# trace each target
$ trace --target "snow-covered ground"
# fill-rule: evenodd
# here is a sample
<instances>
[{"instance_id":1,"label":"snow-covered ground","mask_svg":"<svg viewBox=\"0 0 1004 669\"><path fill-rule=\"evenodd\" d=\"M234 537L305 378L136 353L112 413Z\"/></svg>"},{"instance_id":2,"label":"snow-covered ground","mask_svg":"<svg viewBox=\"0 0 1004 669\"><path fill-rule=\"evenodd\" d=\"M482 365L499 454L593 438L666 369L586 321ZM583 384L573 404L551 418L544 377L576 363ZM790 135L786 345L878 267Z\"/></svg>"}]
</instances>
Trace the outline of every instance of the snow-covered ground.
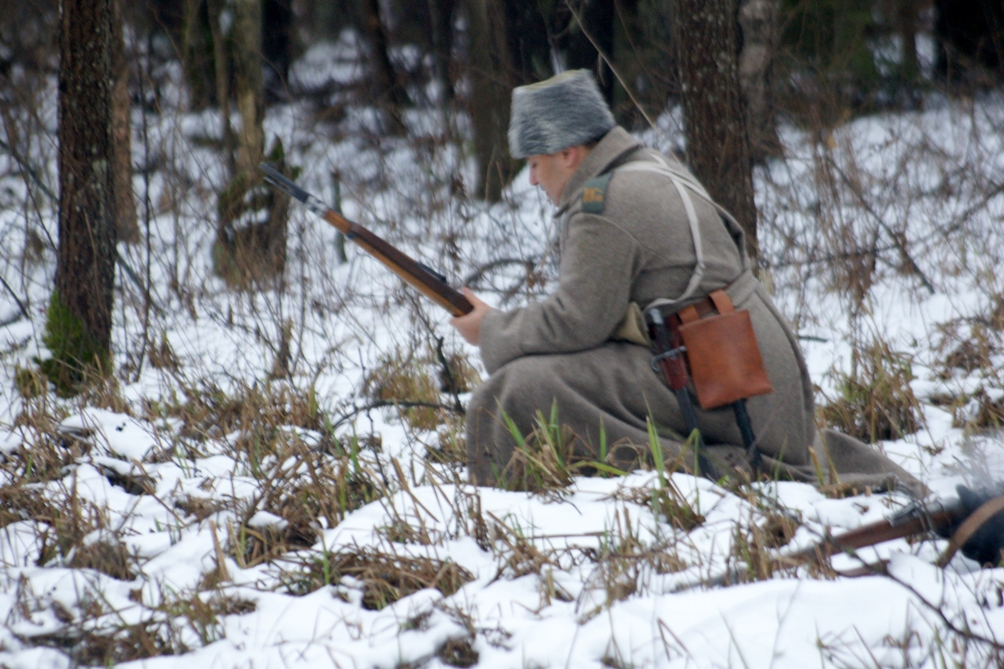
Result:
<instances>
[{"instance_id":1,"label":"snow-covered ground","mask_svg":"<svg viewBox=\"0 0 1004 669\"><path fill-rule=\"evenodd\" d=\"M832 560L837 571L888 559L887 574L850 578L798 567L762 580L716 588L690 587L747 559L746 547L780 518L794 533L785 551L881 519L911 501L897 493L830 498L808 485L784 482L731 490L682 474L578 479L562 493L534 494L468 487L461 464L429 453L450 450L462 423L442 412L432 429L395 408L368 408L387 369L408 368L435 379L437 337L447 356L480 364L439 311L350 244L348 264L335 263L335 232L299 208L291 216L286 287L252 294L229 291L211 268L216 192L224 182L222 160L199 139L220 134L215 114L144 114L134 110L133 162L152 169L134 178L145 241L119 251L143 277L149 267L156 306L147 316L141 292L120 272L116 294L114 344L119 389L80 400L19 396L16 373L46 354L41 338L54 267L55 207L9 155L0 155L0 276L30 311L26 319L6 288L0 298L0 564L0 666L60 668L128 659L141 666L532 667L1000 666L1004 636L1004 569L983 569L959 555L943 570L932 565L948 542L898 540ZM1004 481L1004 441L971 427L982 406L1003 406L1004 98L989 94L968 102L929 97L925 111L861 118L821 138L791 127L782 130L787 156L756 175L766 281L800 335L822 400L839 396L841 375L855 374L852 351L880 342L909 362L920 430L876 446L945 497L979 471ZM466 198L473 185L474 163L445 134L438 111L411 111L409 138L382 138L378 115L331 94L340 120L319 120L306 102L269 109L265 134L281 138L305 188L330 200L332 171L341 175L344 212L460 283L489 262L513 258L472 281L486 299L507 308L546 293L555 276L554 229L546 202L520 175L497 206ZM54 81L23 121L47 132L14 141L50 188L56 183ZM294 69L294 80L312 86L358 78L349 39L310 51ZM654 512L653 492L667 486L703 521L690 528ZM664 150L681 143L678 111L640 137ZM270 378L284 338L289 349L289 379ZM973 341L980 365L957 365L951 354ZM179 100L177 72L167 72L164 101ZM466 133L463 117L451 118L454 132Z\"/></svg>"}]
</instances>

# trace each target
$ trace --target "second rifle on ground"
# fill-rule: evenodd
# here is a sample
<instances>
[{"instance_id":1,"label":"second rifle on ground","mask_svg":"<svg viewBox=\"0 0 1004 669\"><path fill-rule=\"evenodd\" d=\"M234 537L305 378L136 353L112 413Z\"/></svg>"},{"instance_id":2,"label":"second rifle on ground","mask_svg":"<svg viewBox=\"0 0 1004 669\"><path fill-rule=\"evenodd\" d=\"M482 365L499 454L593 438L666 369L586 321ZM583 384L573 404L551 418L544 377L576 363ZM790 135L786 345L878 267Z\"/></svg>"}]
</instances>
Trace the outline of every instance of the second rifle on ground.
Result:
<instances>
[{"instance_id":1,"label":"second rifle on ground","mask_svg":"<svg viewBox=\"0 0 1004 669\"><path fill-rule=\"evenodd\" d=\"M933 533L949 538L949 545L936 561L938 567L944 568L960 548L967 553L967 544L985 526L993 530L992 535L981 538L987 545L977 552L983 555L977 560L994 563L1001 560L1004 538L1000 532L1004 520L1004 487L976 492L960 488L960 498L938 499L925 503L918 501L887 518L835 536L828 533L818 542L807 548L778 555L771 560L773 569L822 563L834 554L843 553L856 556L856 550L895 539ZM717 587L744 582L746 569L738 566L713 577L679 584L674 590L682 591L700 587ZM862 576L884 572L885 564L866 564L862 559L862 566L838 574L844 576Z\"/></svg>"}]
</instances>

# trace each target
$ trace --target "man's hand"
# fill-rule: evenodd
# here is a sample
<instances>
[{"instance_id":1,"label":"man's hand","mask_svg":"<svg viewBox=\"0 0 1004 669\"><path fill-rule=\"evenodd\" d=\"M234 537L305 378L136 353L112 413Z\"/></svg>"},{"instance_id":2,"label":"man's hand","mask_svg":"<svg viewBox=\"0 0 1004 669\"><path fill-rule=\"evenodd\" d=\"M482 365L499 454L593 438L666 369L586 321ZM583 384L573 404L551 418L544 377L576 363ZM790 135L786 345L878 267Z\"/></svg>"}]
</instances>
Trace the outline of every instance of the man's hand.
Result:
<instances>
[{"instance_id":1,"label":"man's hand","mask_svg":"<svg viewBox=\"0 0 1004 669\"><path fill-rule=\"evenodd\" d=\"M481 325L483 319L485 315L491 308L490 306L478 298L474 294L469 288L463 287L462 293L474 307L472 311L465 315L452 318L450 323L468 343L476 346L479 345Z\"/></svg>"}]
</instances>

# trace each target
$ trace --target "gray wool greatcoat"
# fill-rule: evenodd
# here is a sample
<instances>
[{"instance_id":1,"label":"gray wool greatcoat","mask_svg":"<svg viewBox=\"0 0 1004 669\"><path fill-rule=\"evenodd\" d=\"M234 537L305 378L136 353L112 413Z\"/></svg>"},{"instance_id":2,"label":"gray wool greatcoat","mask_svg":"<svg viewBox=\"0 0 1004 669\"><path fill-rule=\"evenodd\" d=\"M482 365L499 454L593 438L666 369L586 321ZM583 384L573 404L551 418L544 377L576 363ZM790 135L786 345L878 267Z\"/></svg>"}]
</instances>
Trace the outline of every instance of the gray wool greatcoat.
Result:
<instances>
[{"instance_id":1,"label":"gray wool greatcoat","mask_svg":"<svg viewBox=\"0 0 1004 669\"><path fill-rule=\"evenodd\" d=\"M682 199L667 176L642 171L614 172L607 186L602 214L582 213L582 194L585 181L633 161L655 161L655 154L617 126L594 147L567 184L555 216L561 217L559 286L547 299L507 312L490 310L483 319L480 336L481 357L490 377L474 391L467 413L467 448L470 477L480 485L496 484L516 445L499 409L526 435L532 432L538 410L548 416L555 401L560 423L568 425L577 437L574 448L581 457L598 458L601 421L609 448L608 464L630 470L638 450L612 447L618 442L648 448L647 416L653 416L668 463L681 454L680 435L687 431L674 394L650 364L653 352L643 345L612 339L632 301L643 307L658 298L676 298L683 294L696 268L695 246ZM680 307L700 300L716 289L726 289L737 309L748 309L774 392L748 400L748 410L765 465L782 477L812 482L819 480L808 447L813 445L826 477L835 469L841 481L882 488L895 479L916 489L916 480L870 447L832 431L817 432L814 422L813 390L797 341L761 285L748 270L741 229L721 217L707 199L691 197L699 222L706 268L698 288ZM731 407L702 411L693 399L708 456L720 473L743 462L742 440ZM673 170L687 174L683 165L671 157L664 157Z\"/></svg>"}]
</instances>

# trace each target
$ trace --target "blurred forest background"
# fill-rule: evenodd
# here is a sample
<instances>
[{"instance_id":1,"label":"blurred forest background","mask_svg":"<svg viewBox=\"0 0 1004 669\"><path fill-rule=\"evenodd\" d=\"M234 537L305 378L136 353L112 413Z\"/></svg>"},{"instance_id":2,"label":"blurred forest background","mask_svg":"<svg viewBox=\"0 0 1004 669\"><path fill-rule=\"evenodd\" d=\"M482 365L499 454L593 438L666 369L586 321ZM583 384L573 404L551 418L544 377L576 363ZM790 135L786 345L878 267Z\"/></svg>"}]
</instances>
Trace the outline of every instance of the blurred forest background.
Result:
<instances>
[{"instance_id":1,"label":"blurred forest background","mask_svg":"<svg viewBox=\"0 0 1004 669\"><path fill-rule=\"evenodd\" d=\"M125 29L115 75L127 104L157 110L162 100L156 73L172 62L182 66L188 91L187 110L230 107L259 125L264 106L304 98L316 100L318 114L335 118L344 110L324 104L331 91L289 82L290 65L317 43L336 40L345 29L357 32L370 75L351 92L355 103L375 105L386 114L386 132L402 131L401 110L418 105L465 111L470 119L474 146L483 171L477 194L497 201L501 187L513 174L505 142L511 87L537 81L569 68L592 69L620 124L635 131L681 99L680 55L707 47L677 30L693 9L687 0L275 0L118 0L109 3ZM917 108L926 90L941 89L963 95L1004 81L1004 4L998 0L731 0L704 5L732 16L734 55L743 91L754 162L779 153L775 124L779 114L805 126L827 128L856 115L880 110ZM33 81L59 73L59 0L9 0L0 13L0 107L8 124L12 107L30 106ZM253 129L238 133L227 127L225 149L232 169L240 169L240 150L263 151ZM436 99L416 99L434 89Z\"/></svg>"}]
</instances>

